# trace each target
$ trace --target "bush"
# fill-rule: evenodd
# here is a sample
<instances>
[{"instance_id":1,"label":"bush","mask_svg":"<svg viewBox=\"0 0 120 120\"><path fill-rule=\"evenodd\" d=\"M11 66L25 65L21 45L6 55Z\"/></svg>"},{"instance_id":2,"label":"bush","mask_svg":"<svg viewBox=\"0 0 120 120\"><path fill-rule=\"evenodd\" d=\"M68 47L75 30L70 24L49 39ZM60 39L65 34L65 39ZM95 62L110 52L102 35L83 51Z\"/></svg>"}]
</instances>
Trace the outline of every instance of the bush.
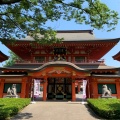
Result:
<instances>
[{"instance_id":1,"label":"bush","mask_svg":"<svg viewBox=\"0 0 120 120\"><path fill-rule=\"evenodd\" d=\"M22 98L1 98L0 101L0 120L4 120L9 118L14 115L15 115L22 109L30 103L30 99Z\"/></svg>"},{"instance_id":2,"label":"bush","mask_svg":"<svg viewBox=\"0 0 120 120\"><path fill-rule=\"evenodd\" d=\"M95 113L104 118L111 119L120 119L120 100L119 99L115 99L109 98L110 99L105 99L101 98L103 99L88 99L87 102L88 100L88 105L92 108Z\"/></svg>"}]
</instances>

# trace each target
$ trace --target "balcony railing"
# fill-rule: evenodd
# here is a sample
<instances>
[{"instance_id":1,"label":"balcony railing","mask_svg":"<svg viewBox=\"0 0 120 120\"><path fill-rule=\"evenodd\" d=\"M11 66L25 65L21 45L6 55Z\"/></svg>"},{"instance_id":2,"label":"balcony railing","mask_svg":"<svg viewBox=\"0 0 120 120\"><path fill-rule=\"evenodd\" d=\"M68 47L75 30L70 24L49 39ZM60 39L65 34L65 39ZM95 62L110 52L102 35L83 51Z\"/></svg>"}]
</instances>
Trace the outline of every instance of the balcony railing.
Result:
<instances>
[{"instance_id":1,"label":"balcony railing","mask_svg":"<svg viewBox=\"0 0 120 120\"><path fill-rule=\"evenodd\" d=\"M77 64L97 64L104 63L104 59L96 60L92 59L88 59L88 60L79 61L75 61L72 63Z\"/></svg>"},{"instance_id":2,"label":"balcony railing","mask_svg":"<svg viewBox=\"0 0 120 120\"><path fill-rule=\"evenodd\" d=\"M15 64L43 64L47 62L44 61L39 62L41 61L37 61L33 60L35 61L23 60L17 60L16 59Z\"/></svg>"},{"instance_id":3,"label":"balcony railing","mask_svg":"<svg viewBox=\"0 0 120 120\"><path fill-rule=\"evenodd\" d=\"M104 59L99 60L97 61L98 60L88 59L90 60L80 61L67 61L65 62L70 62L76 64L97 64L104 63ZM51 61L37 61L33 60L35 61L23 60L18 60L14 63L19 64L43 64L49 62L53 62Z\"/></svg>"}]
</instances>

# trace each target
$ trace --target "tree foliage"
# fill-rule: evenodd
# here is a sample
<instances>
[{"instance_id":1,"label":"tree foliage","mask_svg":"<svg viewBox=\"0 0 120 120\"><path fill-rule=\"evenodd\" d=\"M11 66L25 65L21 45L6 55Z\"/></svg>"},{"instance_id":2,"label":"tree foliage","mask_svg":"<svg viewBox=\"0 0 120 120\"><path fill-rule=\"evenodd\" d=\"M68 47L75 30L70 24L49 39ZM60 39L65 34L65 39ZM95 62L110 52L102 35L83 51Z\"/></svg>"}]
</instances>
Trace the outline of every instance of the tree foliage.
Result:
<instances>
[{"instance_id":1,"label":"tree foliage","mask_svg":"<svg viewBox=\"0 0 120 120\"><path fill-rule=\"evenodd\" d=\"M9 52L10 56L8 60L4 62L6 63L3 65L4 67L11 66L18 60L21 60L21 58L17 56L14 52L10 51Z\"/></svg>"},{"instance_id":2,"label":"tree foliage","mask_svg":"<svg viewBox=\"0 0 120 120\"><path fill-rule=\"evenodd\" d=\"M38 43L52 43L59 42L61 39L56 38L56 32L51 28L45 25L48 20L52 21L56 21L60 19L63 19L69 21L73 19L76 23L81 24L85 23L86 24L90 25L94 28L99 29L103 29L106 25L108 29L108 31L111 30L115 29L115 25L117 25L118 21L118 13L113 10L111 10L104 4L99 1L101 0L69 0L72 2L68 2L67 0L1 0L0 3L0 38L5 39L15 39L22 38L28 35L32 36ZM42 34L42 38L40 39L38 34Z\"/></svg>"}]
</instances>

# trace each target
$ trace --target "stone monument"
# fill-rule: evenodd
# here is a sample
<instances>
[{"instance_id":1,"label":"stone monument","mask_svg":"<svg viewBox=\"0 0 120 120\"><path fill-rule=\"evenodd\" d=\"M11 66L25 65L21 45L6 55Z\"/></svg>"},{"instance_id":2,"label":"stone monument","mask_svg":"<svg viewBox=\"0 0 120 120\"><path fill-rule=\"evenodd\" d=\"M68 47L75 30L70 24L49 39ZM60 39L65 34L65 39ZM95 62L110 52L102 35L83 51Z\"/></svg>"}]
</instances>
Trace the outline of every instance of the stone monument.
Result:
<instances>
[{"instance_id":1,"label":"stone monument","mask_svg":"<svg viewBox=\"0 0 120 120\"><path fill-rule=\"evenodd\" d=\"M112 92L110 88L108 89L107 85L103 85L102 88L102 94L101 98L112 98L111 93L112 95Z\"/></svg>"},{"instance_id":2,"label":"stone monument","mask_svg":"<svg viewBox=\"0 0 120 120\"><path fill-rule=\"evenodd\" d=\"M6 97L13 98L18 98L17 91L16 84L13 84L11 90L10 87L7 89L7 93Z\"/></svg>"}]
</instances>

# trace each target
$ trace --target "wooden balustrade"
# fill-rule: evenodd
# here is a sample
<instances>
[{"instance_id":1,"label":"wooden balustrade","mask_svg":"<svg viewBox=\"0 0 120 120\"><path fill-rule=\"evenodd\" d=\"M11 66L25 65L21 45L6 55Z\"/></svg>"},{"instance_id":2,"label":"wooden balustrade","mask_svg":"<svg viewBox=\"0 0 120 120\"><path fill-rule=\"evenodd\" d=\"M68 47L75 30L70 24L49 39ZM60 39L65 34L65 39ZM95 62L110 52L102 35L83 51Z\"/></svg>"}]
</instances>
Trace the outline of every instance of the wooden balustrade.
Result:
<instances>
[{"instance_id":1,"label":"wooden balustrade","mask_svg":"<svg viewBox=\"0 0 120 120\"><path fill-rule=\"evenodd\" d=\"M93 63L97 64L100 63L104 63L104 60L102 59L97 61L97 60L88 59L88 60L79 61L75 61L71 63L78 64L95 64ZM52 61L34 61L36 60L30 61L24 60L20 60L18 61L17 59L16 64L43 64L49 62L54 62ZM72 61L68 61L66 62L70 62Z\"/></svg>"}]
</instances>

